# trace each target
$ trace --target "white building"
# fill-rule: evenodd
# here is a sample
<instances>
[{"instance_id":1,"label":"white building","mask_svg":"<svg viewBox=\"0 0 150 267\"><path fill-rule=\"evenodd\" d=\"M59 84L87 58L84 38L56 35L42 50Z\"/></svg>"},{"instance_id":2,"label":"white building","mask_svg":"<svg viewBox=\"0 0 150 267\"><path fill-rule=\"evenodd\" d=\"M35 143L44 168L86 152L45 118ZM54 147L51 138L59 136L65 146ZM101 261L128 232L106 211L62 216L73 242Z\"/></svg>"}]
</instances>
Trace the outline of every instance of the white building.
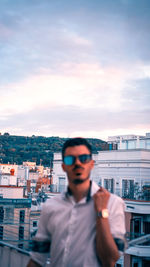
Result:
<instances>
[{"instance_id":1,"label":"white building","mask_svg":"<svg viewBox=\"0 0 150 267\"><path fill-rule=\"evenodd\" d=\"M0 198L6 198L15 199L17 195L18 200L19 199L24 197L23 187L11 186L0 185Z\"/></svg>"},{"instance_id":2,"label":"white building","mask_svg":"<svg viewBox=\"0 0 150 267\"><path fill-rule=\"evenodd\" d=\"M9 185L7 186L12 185L16 186L17 184L17 176L16 175L6 174L0 174L0 185Z\"/></svg>"},{"instance_id":3,"label":"white building","mask_svg":"<svg viewBox=\"0 0 150 267\"><path fill-rule=\"evenodd\" d=\"M26 181L27 180L29 179L29 166L19 165L18 166L17 178L20 180L22 179Z\"/></svg>"},{"instance_id":4,"label":"white building","mask_svg":"<svg viewBox=\"0 0 150 267\"><path fill-rule=\"evenodd\" d=\"M23 162L23 166L28 166L30 170L35 170L36 166L36 162L30 162L26 161L28 162Z\"/></svg>"},{"instance_id":5,"label":"white building","mask_svg":"<svg viewBox=\"0 0 150 267\"><path fill-rule=\"evenodd\" d=\"M138 196L142 190L143 186L150 186L150 150L142 149L137 149L133 150L122 150L102 151L98 153L98 154L94 156L95 162L95 167L92 173L92 179L96 181L100 185L101 185L113 193L125 198L133 198Z\"/></svg>"},{"instance_id":6,"label":"white building","mask_svg":"<svg viewBox=\"0 0 150 267\"><path fill-rule=\"evenodd\" d=\"M145 136L135 135L127 135L109 136L108 139L108 143L111 144L117 144L119 150L120 149L140 149L138 148L146 149L150 149L150 133L146 133L146 135Z\"/></svg>"},{"instance_id":7,"label":"white building","mask_svg":"<svg viewBox=\"0 0 150 267\"><path fill-rule=\"evenodd\" d=\"M25 186L26 184L26 180L30 179L29 178L29 167L27 166L12 164L0 164L0 185L8 185L21 186Z\"/></svg>"},{"instance_id":8,"label":"white building","mask_svg":"<svg viewBox=\"0 0 150 267\"><path fill-rule=\"evenodd\" d=\"M14 164L0 164L0 174L10 174L13 169L15 175L17 175L18 167L18 165Z\"/></svg>"},{"instance_id":9,"label":"white building","mask_svg":"<svg viewBox=\"0 0 150 267\"><path fill-rule=\"evenodd\" d=\"M27 180L31 180L35 185L39 177L42 177L44 174L44 167L42 166L36 166L36 163L34 162L24 162L23 165L7 164L0 164L0 185L7 185L22 186L26 186L26 184ZM48 173L50 173L50 168L48 169L49 168L45 169L45 175Z\"/></svg>"},{"instance_id":10,"label":"white building","mask_svg":"<svg viewBox=\"0 0 150 267\"><path fill-rule=\"evenodd\" d=\"M61 163L62 165L62 160L61 153L54 153L53 162L53 186L52 191L56 192L60 192L64 191L67 186L68 182L67 183L67 178L66 173L62 170Z\"/></svg>"}]
</instances>

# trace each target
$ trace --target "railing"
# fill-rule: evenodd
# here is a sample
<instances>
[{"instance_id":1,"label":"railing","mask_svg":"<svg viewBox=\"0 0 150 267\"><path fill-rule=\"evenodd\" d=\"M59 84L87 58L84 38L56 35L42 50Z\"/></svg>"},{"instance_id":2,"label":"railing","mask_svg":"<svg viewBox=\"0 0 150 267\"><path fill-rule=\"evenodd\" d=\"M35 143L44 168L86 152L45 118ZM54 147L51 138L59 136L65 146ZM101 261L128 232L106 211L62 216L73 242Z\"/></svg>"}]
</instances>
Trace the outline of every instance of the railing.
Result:
<instances>
[{"instance_id":1,"label":"railing","mask_svg":"<svg viewBox=\"0 0 150 267\"><path fill-rule=\"evenodd\" d=\"M125 236L127 241L129 242L136 239L141 237L148 236L148 234L142 233L143 234L140 233L126 232L126 236Z\"/></svg>"},{"instance_id":2,"label":"railing","mask_svg":"<svg viewBox=\"0 0 150 267\"><path fill-rule=\"evenodd\" d=\"M17 247L8 243L1 241L0 242L0 267L26 267L28 262L30 258L30 256L29 251L24 250ZM47 261L45 265L45 267L49 267L50 265L50 261L48 258Z\"/></svg>"},{"instance_id":3,"label":"railing","mask_svg":"<svg viewBox=\"0 0 150 267\"><path fill-rule=\"evenodd\" d=\"M141 236L132 240L131 239L128 243L128 247L126 251L124 252L127 254L140 257L145 257L149 259L150 261L150 234L146 234L148 235Z\"/></svg>"},{"instance_id":4,"label":"railing","mask_svg":"<svg viewBox=\"0 0 150 267\"><path fill-rule=\"evenodd\" d=\"M142 244L144 246L143 242L144 243L149 242L149 244L150 247L150 234L146 234L148 235L140 235L139 237L132 240L128 242L128 245L131 246L138 245ZM145 243L145 246L147 246L148 244L146 245Z\"/></svg>"},{"instance_id":5,"label":"railing","mask_svg":"<svg viewBox=\"0 0 150 267\"><path fill-rule=\"evenodd\" d=\"M27 251L23 249L18 248L15 246L2 241L0 241L0 267L26 267L28 262L30 258L29 251ZM136 240L129 241L129 248L124 252L127 254L133 255L141 257L149 257L150 255L150 246L146 245L144 246L139 244L145 242L146 242L150 240L150 235L147 235L140 238L134 239ZM46 267L50 266L50 263L48 259L47 262L45 266Z\"/></svg>"},{"instance_id":6,"label":"railing","mask_svg":"<svg viewBox=\"0 0 150 267\"><path fill-rule=\"evenodd\" d=\"M29 252L22 249L20 249L10 244L6 243L2 241L0 243L0 267L26 267L30 257Z\"/></svg>"}]
</instances>

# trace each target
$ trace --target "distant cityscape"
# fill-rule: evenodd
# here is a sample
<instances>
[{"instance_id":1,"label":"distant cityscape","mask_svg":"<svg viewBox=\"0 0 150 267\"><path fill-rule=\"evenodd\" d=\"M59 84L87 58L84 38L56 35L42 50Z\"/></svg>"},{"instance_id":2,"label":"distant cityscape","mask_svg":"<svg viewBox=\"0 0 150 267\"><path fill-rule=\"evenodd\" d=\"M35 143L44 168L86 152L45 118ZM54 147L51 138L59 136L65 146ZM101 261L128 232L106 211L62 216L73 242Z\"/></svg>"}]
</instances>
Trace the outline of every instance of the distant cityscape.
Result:
<instances>
[{"instance_id":1,"label":"distant cityscape","mask_svg":"<svg viewBox=\"0 0 150 267\"><path fill-rule=\"evenodd\" d=\"M61 149L62 145L65 140L58 137L52 137L48 139L49 145L44 137L34 137L29 138L25 137L20 138L20 146L16 144L12 146L12 142L18 138L5 133L0 140L0 238L0 266L7 266L6 261L11 257L17 265L17 261L21 262L20 266L24 267L29 259L30 243L36 232L43 203L49 198L50 199L66 190L68 184L66 176L61 167L62 160L61 157ZM116 264L117 267L126 267L130 266L137 267L145 267L150 266L150 133L146 133L144 136L134 135L127 135L109 136L107 142L97 139L90 139L91 144L94 145L93 154L93 158L95 162L95 166L91 174L91 179L111 192L123 198L125 202L125 210L128 247L125 252L125 255L120 258ZM20 165L20 156L17 163L17 150L22 156L24 150L26 157L32 152L32 160L23 160ZM10 151L10 162L5 162ZM27 146L23 141L27 140ZM49 266L49 259L46 264ZM36 144L35 139L39 141ZM39 153L36 153L38 147ZM56 148L54 150L54 142ZM16 258L16 250L18 254ZM44 153L42 153L44 146Z\"/></svg>"}]
</instances>

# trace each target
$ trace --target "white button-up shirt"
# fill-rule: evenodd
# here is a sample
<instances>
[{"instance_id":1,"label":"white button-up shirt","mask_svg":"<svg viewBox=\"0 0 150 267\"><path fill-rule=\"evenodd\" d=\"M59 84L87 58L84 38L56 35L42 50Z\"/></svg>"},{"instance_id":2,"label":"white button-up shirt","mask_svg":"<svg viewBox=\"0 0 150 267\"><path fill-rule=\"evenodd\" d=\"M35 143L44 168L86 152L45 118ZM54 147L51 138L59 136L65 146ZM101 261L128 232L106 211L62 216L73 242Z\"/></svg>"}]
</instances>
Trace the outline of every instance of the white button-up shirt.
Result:
<instances>
[{"instance_id":1,"label":"white button-up shirt","mask_svg":"<svg viewBox=\"0 0 150 267\"><path fill-rule=\"evenodd\" d=\"M96 255L95 243L96 231L96 219L97 215L94 206L94 202L92 196L97 192L99 188L95 182L92 182L90 194L91 197L88 201L86 197L76 204L73 197L66 193L64 193L52 199L47 200L44 204L42 210L41 216L39 221L38 230L36 236L39 240L50 240L51 244L50 249L50 253L51 265L49 266L56 267L99 267L100 263ZM124 206L123 200L119 197L111 193L108 204L109 218L110 229L112 234L114 238L124 239L125 231ZM31 257L34 261L44 266L46 260L49 255L46 253L31 252Z\"/></svg>"}]
</instances>

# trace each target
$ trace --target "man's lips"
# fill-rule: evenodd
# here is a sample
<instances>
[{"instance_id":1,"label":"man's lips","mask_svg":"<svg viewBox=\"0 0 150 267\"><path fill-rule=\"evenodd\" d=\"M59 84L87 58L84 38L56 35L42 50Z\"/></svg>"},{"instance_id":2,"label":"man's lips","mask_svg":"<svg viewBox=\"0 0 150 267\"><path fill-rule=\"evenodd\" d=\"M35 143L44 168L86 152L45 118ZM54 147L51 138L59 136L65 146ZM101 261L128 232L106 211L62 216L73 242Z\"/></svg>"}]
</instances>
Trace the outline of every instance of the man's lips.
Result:
<instances>
[{"instance_id":1,"label":"man's lips","mask_svg":"<svg viewBox=\"0 0 150 267\"><path fill-rule=\"evenodd\" d=\"M75 171L74 169L74 173L77 177L78 176L82 175L83 171L83 169L76 169Z\"/></svg>"}]
</instances>

